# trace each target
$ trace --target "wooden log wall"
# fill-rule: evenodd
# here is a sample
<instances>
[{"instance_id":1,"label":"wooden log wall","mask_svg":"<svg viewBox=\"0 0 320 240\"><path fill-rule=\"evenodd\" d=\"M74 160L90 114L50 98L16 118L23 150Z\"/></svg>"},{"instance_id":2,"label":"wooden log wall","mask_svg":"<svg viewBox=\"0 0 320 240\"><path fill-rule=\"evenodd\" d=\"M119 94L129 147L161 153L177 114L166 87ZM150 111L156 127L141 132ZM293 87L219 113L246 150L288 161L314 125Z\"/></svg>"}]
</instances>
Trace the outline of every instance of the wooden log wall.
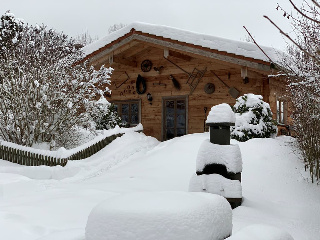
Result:
<instances>
[{"instance_id":1,"label":"wooden log wall","mask_svg":"<svg viewBox=\"0 0 320 240\"><path fill-rule=\"evenodd\" d=\"M174 51L179 54L169 57L170 60L191 74L195 67L200 70L207 68L206 73L192 94L190 94L190 86L186 84L189 76L164 58L164 49L159 47L150 46L140 43L123 53L122 56L127 56L127 60L131 60L137 63L136 67L115 63L110 65L115 69L111 77L112 85L108 87L112 90L111 97L106 97L110 101L128 100L141 99L141 122L144 127L144 133L157 138L158 140L162 140L162 101L163 97L188 95L188 125L187 133L198 133L204 131L204 121L206 118L204 108L207 107L207 115L212 106L222 103L235 104L235 99L230 96L228 92L229 89L212 74L211 70L215 72L229 87L234 87L240 91L240 96L246 93L251 93L265 95L263 80L267 76L248 68L249 83L244 84L241 74L241 66L229 63L193 55L189 53ZM146 81L147 89L145 94L140 95L136 93L136 80L139 73ZM142 62L147 59L153 63L152 70L148 72L143 72L140 67ZM203 89L207 83L213 83L215 86L215 92L211 94L206 94ZM181 86L180 90L174 88L172 81L168 78L172 74L179 82ZM98 69L102 64L110 66L107 61L101 62L92 64ZM153 98L152 105L150 105L147 99L146 93L150 93ZM159 75L153 68L164 66ZM118 88L114 87L120 85L123 81L127 79L126 71L130 79ZM142 49L140 52L134 48ZM157 85L160 83L166 86Z\"/></svg>"}]
</instances>

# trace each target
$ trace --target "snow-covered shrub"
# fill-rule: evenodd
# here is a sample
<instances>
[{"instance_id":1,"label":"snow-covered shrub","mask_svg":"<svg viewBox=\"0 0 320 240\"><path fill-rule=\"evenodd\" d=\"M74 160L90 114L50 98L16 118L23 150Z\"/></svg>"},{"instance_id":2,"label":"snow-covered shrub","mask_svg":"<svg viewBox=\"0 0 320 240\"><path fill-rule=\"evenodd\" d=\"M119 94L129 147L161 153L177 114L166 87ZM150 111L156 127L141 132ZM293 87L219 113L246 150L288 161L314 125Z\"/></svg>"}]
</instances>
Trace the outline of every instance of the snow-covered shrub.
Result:
<instances>
[{"instance_id":1,"label":"snow-covered shrub","mask_svg":"<svg viewBox=\"0 0 320 240\"><path fill-rule=\"evenodd\" d=\"M119 117L114 104L113 105L112 103L107 105L106 113L104 114L102 118L97 121L97 127L95 127L99 130L108 129L106 130L111 129L118 125L120 127L125 127L125 124L122 123L122 119Z\"/></svg>"},{"instance_id":2,"label":"snow-covered shrub","mask_svg":"<svg viewBox=\"0 0 320 240\"><path fill-rule=\"evenodd\" d=\"M100 110L95 101L106 92L110 90L104 86L110 84L110 75L112 70L103 66L97 71L88 62L80 63L84 56L82 50L77 48L75 42L66 35L42 25L30 26L15 18L12 13L6 12L0 19L0 95L1 99L0 110L0 137L6 141L28 146L42 142L65 142L74 132L75 127L85 125L94 130L95 126L93 116L99 115Z\"/></svg>"},{"instance_id":3,"label":"snow-covered shrub","mask_svg":"<svg viewBox=\"0 0 320 240\"><path fill-rule=\"evenodd\" d=\"M252 138L267 138L274 137L277 132L277 126L276 121L272 119L272 113L269 104L263 101L263 97L260 95L249 94L245 94L237 99L233 109L236 114L236 119L235 126L232 130L231 134L231 138L235 139L242 142L246 141Z\"/></svg>"}]
</instances>

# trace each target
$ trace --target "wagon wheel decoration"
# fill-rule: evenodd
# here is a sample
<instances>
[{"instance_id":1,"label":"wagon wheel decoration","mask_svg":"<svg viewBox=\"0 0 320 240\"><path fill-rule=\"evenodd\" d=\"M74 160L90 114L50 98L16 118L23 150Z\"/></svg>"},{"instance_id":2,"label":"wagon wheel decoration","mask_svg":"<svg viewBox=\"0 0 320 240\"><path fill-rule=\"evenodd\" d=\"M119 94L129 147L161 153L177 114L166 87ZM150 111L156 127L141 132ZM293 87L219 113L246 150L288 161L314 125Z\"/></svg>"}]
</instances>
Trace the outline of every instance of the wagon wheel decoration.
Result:
<instances>
[{"instance_id":1,"label":"wagon wheel decoration","mask_svg":"<svg viewBox=\"0 0 320 240\"><path fill-rule=\"evenodd\" d=\"M141 64L141 70L144 72L149 72L152 68L152 62L149 60L144 60Z\"/></svg>"}]
</instances>

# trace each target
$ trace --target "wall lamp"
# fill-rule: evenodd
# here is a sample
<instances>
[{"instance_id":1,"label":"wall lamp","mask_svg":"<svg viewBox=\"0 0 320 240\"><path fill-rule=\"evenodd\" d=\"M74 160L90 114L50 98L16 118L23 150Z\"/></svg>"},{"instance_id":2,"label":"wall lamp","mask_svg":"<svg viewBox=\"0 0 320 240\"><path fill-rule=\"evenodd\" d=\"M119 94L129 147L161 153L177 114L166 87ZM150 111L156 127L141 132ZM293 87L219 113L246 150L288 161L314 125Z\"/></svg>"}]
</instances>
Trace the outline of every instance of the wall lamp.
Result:
<instances>
[{"instance_id":1,"label":"wall lamp","mask_svg":"<svg viewBox=\"0 0 320 240\"><path fill-rule=\"evenodd\" d=\"M152 101L153 99L151 94L149 93L147 93L147 99L150 103L150 105L152 105Z\"/></svg>"}]
</instances>

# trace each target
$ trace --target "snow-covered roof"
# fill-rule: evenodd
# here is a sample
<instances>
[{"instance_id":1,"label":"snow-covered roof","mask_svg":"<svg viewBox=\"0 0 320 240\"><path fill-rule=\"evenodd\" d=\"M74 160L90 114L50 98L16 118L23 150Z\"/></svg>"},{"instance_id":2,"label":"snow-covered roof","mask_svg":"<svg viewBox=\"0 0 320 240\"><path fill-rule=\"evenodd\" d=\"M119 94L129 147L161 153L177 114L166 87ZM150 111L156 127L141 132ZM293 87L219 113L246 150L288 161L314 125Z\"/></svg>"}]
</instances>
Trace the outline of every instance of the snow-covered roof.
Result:
<instances>
[{"instance_id":1,"label":"snow-covered roof","mask_svg":"<svg viewBox=\"0 0 320 240\"><path fill-rule=\"evenodd\" d=\"M135 22L96 41L88 45L83 48L86 57L87 56L102 48L127 34L131 32L132 28L136 31L153 35L178 41L219 51L246 57L264 61L269 62L269 60L261 51L255 44L246 42L232 40L199 33L183 30L176 28L159 25L143 23L139 22ZM260 46L265 52L275 63L281 54L281 51L275 49L271 47L266 47Z\"/></svg>"}]
</instances>

